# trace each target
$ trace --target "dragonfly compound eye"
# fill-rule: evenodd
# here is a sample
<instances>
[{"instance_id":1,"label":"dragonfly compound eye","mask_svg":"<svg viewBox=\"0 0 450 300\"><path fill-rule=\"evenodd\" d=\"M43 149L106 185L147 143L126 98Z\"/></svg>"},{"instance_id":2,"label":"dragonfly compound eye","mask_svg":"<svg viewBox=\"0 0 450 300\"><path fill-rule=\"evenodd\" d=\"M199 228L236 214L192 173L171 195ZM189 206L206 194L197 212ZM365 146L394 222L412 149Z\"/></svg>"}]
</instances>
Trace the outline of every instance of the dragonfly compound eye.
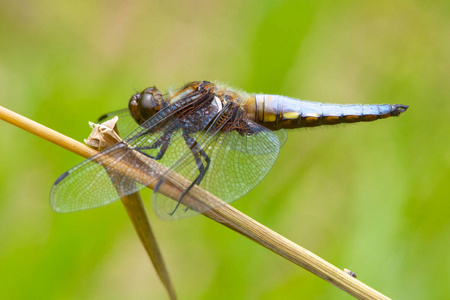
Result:
<instances>
[{"instance_id":1,"label":"dragonfly compound eye","mask_svg":"<svg viewBox=\"0 0 450 300\"><path fill-rule=\"evenodd\" d=\"M146 88L141 94L135 94L130 100L129 105L129 109L132 115L137 122L141 124L158 112L160 109L163 98L162 94L154 87Z\"/></svg>"},{"instance_id":2,"label":"dragonfly compound eye","mask_svg":"<svg viewBox=\"0 0 450 300\"><path fill-rule=\"evenodd\" d=\"M161 93L154 87L152 87L145 89L141 94L141 98L138 102L138 109L141 117L145 120L149 119L151 117L160 110L160 107L162 99L163 98Z\"/></svg>"}]
</instances>

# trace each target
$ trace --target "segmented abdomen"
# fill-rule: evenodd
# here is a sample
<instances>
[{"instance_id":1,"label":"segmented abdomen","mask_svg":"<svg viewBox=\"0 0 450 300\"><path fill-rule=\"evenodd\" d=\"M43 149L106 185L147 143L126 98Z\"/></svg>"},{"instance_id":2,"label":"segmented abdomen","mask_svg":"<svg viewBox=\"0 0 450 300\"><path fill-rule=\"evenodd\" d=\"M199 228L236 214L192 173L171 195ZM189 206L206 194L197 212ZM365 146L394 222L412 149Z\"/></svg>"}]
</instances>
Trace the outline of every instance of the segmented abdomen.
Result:
<instances>
[{"instance_id":1,"label":"segmented abdomen","mask_svg":"<svg viewBox=\"0 0 450 300\"><path fill-rule=\"evenodd\" d=\"M300 100L277 95L270 95L260 94L254 96L255 105L254 110L255 121L270 129L292 128L311 127L323 125L331 125L343 123L366 122L393 116L397 116L406 111L408 105L390 104L373 104L368 105L356 104L349 105L329 104ZM248 117L252 115L247 112ZM245 105L248 108L253 106Z\"/></svg>"}]
</instances>

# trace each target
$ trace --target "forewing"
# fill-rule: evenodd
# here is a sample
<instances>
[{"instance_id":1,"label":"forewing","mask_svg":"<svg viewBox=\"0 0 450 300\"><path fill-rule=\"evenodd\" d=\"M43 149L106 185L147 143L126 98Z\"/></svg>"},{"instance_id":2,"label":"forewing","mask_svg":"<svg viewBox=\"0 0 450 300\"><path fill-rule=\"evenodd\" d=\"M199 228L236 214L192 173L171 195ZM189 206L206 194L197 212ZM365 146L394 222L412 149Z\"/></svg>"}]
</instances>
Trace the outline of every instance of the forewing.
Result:
<instances>
[{"instance_id":1,"label":"forewing","mask_svg":"<svg viewBox=\"0 0 450 300\"><path fill-rule=\"evenodd\" d=\"M143 172L147 174L152 174L153 172L146 164L142 164L135 151L130 149L127 145L121 142L84 161L60 176L53 185L50 195L50 203L52 208L58 212L73 212L88 209L105 205L115 201L122 197L135 192L152 183L147 177L141 176L138 184L127 176L132 172L136 174ZM121 173L117 172L111 164L112 161L119 161L135 167L130 168L125 172Z\"/></svg>"},{"instance_id":2,"label":"forewing","mask_svg":"<svg viewBox=\"0 0 450 300\"><path fill-rule=\"evenodd\" d=\"M197 146L179 160L168 172L163 175L157 185L158 187L166 184L174 186L186 187L186 183L177 176L173 176L172 172L179 174L191 183L195 181L199 175L199 160L206 167L208 157L211 162L199 186L216 196L225 202L229 203L243 196L256 186L266 175L276 161L280 148L280 139L285 141L285 132L275 133L247 119L248 133L240 134L236 131L224 132L219 122L215 123L203 134L197 133L194 137L197 141ZM189 191L178 206L178 202L167 197L155 190L153 197L154 207L160 218L167 219L173 219L189 217L224 204L218 203L210 207L202 206L196 208L197 210L188 209L181 203L188 197L193 195L193 189Z\"/></svg>"},{"instance_id":3,"label":"forewing","mask_svg":"<svg viewBox=\"0 0 450 300\"><path fill-rule=\"evenodd\" d=\"M151 178L157 178L160 174L146 163L146 156L156 156L160 149L133 150L132 146L144 148L152 146L161 136L168 132L171 123L168 123L158 131L145 134L140 134L134 139L129 137L129 143L121 142L106 149L94 156L84 161L60 176L53 185L50 195L50 202L53 209L58 212L71 212L93 208L108 204L128 195L136 192L144 187L154 183ZM163 158L160 162L172 162L174 157L180 157L188 148L178 133L174 132L172 136L171 147L171 155ZM119 162L130 166L121 172L115 169ZM150 179L144 174L151 175ZM140 180L135 182L132 178ZM172 160L167 159L172 156ZM141 133L146 131L138 131Z\"/></svg>"}]
</instances>

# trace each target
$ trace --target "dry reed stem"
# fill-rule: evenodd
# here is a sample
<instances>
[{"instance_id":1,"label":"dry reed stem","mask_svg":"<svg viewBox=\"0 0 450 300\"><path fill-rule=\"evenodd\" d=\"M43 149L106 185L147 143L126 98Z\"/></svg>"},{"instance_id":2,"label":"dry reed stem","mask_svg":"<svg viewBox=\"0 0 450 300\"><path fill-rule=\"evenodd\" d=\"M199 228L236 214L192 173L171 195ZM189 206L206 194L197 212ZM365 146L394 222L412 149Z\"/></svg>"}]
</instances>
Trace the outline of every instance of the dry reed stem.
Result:
<instances>
[{"instance_id":1,"label":"dry reed stem","mask_svg":"<svg viewBox=\"0 0 450 300\"><path fill-rule=\"evenodd\" d=\"M121 200L126 209L136 231L160 279L167 291L171 300L177 299L173 285L171 281L160 250L159 249L155 235L154 235L139 192L138 192L122 198Z\"/></svg>"},{"instance_id":2,"label":"dry reed stem","mask_svg":"<svg viewBox=\"0 0 450 300\"><path fill-rule=\"evenodd\" d=\"M391 299L377 291L316 255L289 240L252 219L239 211L228 205L224 205L218 208L207 211L204 215L236 231L250 239L296 264L301 266L316 275L329 282L353 296L359 299ZM89 157L97 152L80 143L46 127L8 110L0 106L0 118L10 123L37 135L75 153L84 157ZM192 191L194 199L189 198L188 200L193 202L193 205L207 205L216 203L221 200L196 186ZM163 185L159 190L164 194L171 196L176 195L183 186ZM145 161L159 173L168 169L155 161ZM125 172L126 164L115 164L114 170L121 173ZM139 176L151 176L147 174L139 174ZM149 177L149 182L157 180ZM153 184L148 187L152 188Z\"/></svg>"},{"instance_id":3,"label":"dry reed stem","mask_svg":"<svg viewBox=\"0 0 450 300\"><path fill-rule=\"evenodd\" d=\"M155 236L151 227L149 219L144 206L139 192L137 192L121 198L121 200L132 222L133 226L153 265L171 300L175 300L177 299L175 291L165 264ZM116 117L101 124L101 125L90 123L93 130L87 139L84 140L86 144L95 149L101 151L121 141L121 138L115 130L118 117ZM109 178L114 182L115 175Z\"/></svg>"}]
</instances>

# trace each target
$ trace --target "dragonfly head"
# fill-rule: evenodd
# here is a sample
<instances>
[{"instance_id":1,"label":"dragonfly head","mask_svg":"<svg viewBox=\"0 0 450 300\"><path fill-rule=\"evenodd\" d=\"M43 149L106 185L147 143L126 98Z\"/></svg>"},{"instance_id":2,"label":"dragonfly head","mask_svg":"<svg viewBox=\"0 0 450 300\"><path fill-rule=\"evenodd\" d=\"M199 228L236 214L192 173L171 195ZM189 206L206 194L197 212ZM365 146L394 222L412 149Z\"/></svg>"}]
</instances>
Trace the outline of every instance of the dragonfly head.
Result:
<instances>
[{"instance_id":1,"label":"dragonfly head","mask_svg":"<svg viewBox=\"0 0 450 300\"><path fill-rule=\"evenodd\" d=\"M137 93L130 98L129 105L129 109L132 115L135 120L139 125L143 123L154 115L162 108L163 100L163 96L161 92L154 87L151 87L144 90L140 93Z\"/></svg>"}]
</instances>

